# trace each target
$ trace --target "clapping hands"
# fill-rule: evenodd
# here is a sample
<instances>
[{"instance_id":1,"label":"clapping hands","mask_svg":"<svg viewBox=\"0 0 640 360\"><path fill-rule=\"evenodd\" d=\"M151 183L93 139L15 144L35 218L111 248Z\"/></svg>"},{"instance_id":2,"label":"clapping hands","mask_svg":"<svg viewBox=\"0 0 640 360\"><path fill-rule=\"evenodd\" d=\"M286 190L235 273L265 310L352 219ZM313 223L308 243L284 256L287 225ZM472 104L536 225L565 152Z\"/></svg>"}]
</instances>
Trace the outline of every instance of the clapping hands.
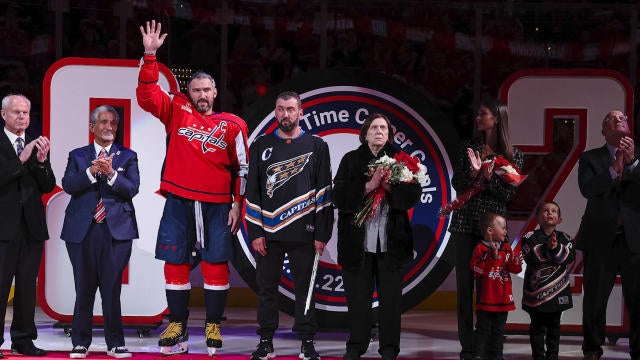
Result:
<instances>
[{"instance_id":1,"label":"clapping hands","mask_svg":"<svg viewBox=\"0 0 640 360\"><path fill-rule=\"evenodd\" d=\"M493 161L485 167L482 166L483 162L480 153L477 151L475 151L471 148L467 148L467 154L471 169L471 175L474 179L481 171L483 177L488 180L492 177L493 173L494 162Z\"/></svg>"},{"instance_id":2,"label":"clapping hands","mask_svg":"<svg viewBox=\"0 0 640 360\"><path fill-rule=\"evenodd\" d=\"M41 163L45 162L50 149L50 144L49 139L43 136L40 136L27 144L24 148L22 152L19 157L23 164L27 161L32 154L34 148L37 149L37 161Z\"/></svg>"},{"instance_id":3,"label":"clapping hands","mask_svg":"<svg viewBox=\"0 0 640 360\"><path fill-rule=\"evenodd\" d=\"M547 241L546 245L548 250L552 250L556 248L558 245L558 243L556 233L557 232L553 231L547 240Z\"/></svg>"},{"instance_id":4,"label":"clapping hands","mask_svg":"<svg viewBox=\"0 0 640 360\"><path fill-rule=\"evenodd\" d=\"M618 148L622 153L625 166L626 165L630 165L633 160L634 160L635 156L635 151L634 140L630 137L626 136L621 139Z\"/></svg>"},{"instance_id":5,"label":"clapping hands","mask_svg":"<svg viewBox=\"0 0 640 360\"><path fill-rule=\"evenodd\" d=\"M491 249L492 255L494 259L498 259L499 257L500 242L496 241L492 241L491 244Z\"/></svg>"},{"instance_id":6,"label":"clapping hands","mask_svg":"<svg viewBox=\"0 0 640 360\"><path fill-rule=\"evenodd\" d=\"M92 166L90 167L90 171L94 177L96 177L101 174L108 175L113 174L114 170L112 166L112 161L114 154L108 156L101 159L96 159L92 161Z\"/></svg>"}]
</instances>

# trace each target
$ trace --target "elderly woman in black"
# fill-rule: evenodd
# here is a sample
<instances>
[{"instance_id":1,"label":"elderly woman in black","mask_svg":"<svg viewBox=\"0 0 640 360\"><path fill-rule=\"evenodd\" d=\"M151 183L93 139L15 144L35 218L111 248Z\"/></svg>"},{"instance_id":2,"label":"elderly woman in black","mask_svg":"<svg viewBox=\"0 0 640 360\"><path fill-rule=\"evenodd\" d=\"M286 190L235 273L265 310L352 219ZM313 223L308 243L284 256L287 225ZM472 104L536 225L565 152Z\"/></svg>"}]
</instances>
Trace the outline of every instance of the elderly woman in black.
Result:
<instances>
[{"instance_id":1,"label":"elderly woman in black","mask_svg":"<svg viewBox=\"0 0 640 360\"><path fill-rule=\"evenodd\" d=\"M360 132L360 146L343 157L334 180L334 204L339 209L338 230L338 263L342 266L345 292L348 306L349 334L344 359L359 359L367 350L370 339L372 309L371 305L374 281L377 289L379 304L379 352L383 359L396 359L399 352L403 266L413 259L413 238L407 211L418 202L421 189L417 183L388 184L385 180L385 171L379 167L372 175L368 175L368 166L372 161L386 155L390 157L399 152L391 143L393 136L389 119L381 114L371 114L365 121ZM354 224L354 215L362 208L366 195L380 187L385 190L385 198L362 227Z\"/></svg>"}]
</instances>

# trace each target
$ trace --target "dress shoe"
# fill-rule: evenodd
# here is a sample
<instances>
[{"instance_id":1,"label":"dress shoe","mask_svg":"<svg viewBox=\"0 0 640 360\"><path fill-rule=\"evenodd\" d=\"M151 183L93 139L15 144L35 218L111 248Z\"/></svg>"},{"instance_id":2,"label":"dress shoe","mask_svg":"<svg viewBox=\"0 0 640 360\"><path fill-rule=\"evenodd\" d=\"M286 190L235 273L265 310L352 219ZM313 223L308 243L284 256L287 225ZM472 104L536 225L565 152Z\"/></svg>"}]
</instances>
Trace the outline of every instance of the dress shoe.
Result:
<instances>
[{"instance_id":1,"label":"dress shoe","mask_svg":"<svg viewBox=\"0 0 640 360\"><path fill-rule=\"evenodd\" d=\"M587 353L589 354L585 354L583 358L585 360L599 360L600 358L600 356L596 353Z\"/></svg>"},{"instance_id":2,"label":"dress shoe","mask_svg":"<svg viewBox=\"0 0 640 360\"><path fill-rule=\"evenodd\" d=\"M86 358L88 354L88 350L86 346L78 345L73 347L72 351L70 352L69 357L73 359L82 359Z\"/></svg>"},{"instance_id":3,"label":"dress shoe","mask_svg":"<svg viewBox=\"0 0 640 360\"><path fill-rule=\"evenodd\" d=\"M4 358L4 356L1 350L0 352L0 359Z\"/></svg>"},{"instance_id":4,"label":"dress shoe","mask_svg":"<svg viewBox=\"0 0 640 360\"><path fill-rule=\"evenodd\" d=\"M126 347L122 346L117 346L119 347L114 347L110 349L107 351L107 355L116 358L128 358L132 357L132 355Z\"/></svg>"},{"instance_id":5,"label":"dress shoe","mask_svg":"<svg viewBox=\"0 0 640 360\"><path fill-rule=\"evenodd\" d=\"M359 355L351 354L353 353L346 352L343 356L342 360L359 360L361 359Z\"/></svg>"},{"instance_id":6,"label":"dress shoe","mask_svg":"<svg viewBox=\"0 0 640 360\"><path fill-rule=\"evenodd\" d=\"M397 358L397 354L396 354L392 351L383 351L383 352L381 355L381 359L384 360L396 360Z\"/></svg>"},{"instance_id":7,"label":"dress shoe","mask_svg":"<svg viewBox=\"0 0 640 360\"><path fill-rule=\"evenodd\" d=\"M12 354L19 354L29 356L44 356L48 353L46 351L37 347L32 344L22 345L24 346L19 346L12 344L11 346L11 350Z\"/></svg>"}]
</instances>

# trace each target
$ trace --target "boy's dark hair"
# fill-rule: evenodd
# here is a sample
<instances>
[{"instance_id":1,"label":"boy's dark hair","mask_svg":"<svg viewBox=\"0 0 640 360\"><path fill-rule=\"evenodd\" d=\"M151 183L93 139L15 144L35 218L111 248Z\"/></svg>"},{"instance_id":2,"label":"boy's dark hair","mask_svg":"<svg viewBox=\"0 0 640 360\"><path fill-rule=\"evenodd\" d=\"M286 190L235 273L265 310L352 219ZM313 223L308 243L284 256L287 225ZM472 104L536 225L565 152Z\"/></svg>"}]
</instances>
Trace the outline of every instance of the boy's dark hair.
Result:
<instances>
[{"instance_id":1,"label":"boy's dark hair","mask_svg":"<svg viewBox=\"0 0 640 360\"><path fill-rule=\"evenodd\" d=\"M489 212L487 213L486 213L480 218L479 225L481 233L484 234L488 228L492 226L494 222L497 217L502 217L501 215L494 213Z\"/></svg>"},{"instance_id":2,"label":"boy's dark hair","mask_svg":"<svg viewBox=\"0 0 640 360\"><path fill-rule=\"evenodd\" d=\"M558 216L561 217L561 209L559 205L559 204L554 201L550 200L546 201L544 201L537 206L536 209L536 216L539 215L545 205L550 204L552 204L556 206L558 210Z\"/></svg>"}]
</instances>

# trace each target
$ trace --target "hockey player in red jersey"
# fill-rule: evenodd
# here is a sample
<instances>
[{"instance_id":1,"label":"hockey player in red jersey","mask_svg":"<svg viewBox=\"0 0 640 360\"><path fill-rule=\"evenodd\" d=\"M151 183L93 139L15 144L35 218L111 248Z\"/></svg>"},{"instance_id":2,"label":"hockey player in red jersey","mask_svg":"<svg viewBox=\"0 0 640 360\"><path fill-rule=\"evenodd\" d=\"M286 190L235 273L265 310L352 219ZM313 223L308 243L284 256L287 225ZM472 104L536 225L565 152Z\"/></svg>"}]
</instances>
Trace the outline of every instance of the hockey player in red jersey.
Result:
<instances>
[{"instance_id":1,"label":"hockey player in red jersey","mask_svg":"<svg viewBox=\"0 0 640 360\"><path fill-rule=\"evenodd\" d=\"M159 345L164 356L187 352L187 333L188 306L190 291L189 272L200 251L206 312L205 334L208 351L211 356L222 346L220 326L229 286L229 270L228 263L232 255L232 237L239 229L245 192L248 164L247 125L242 119L233 114L214 112L212 108L217 92L213 78L208 74L201 72L194 73L188 85L188 97L181 93L169 94L162 90L158 84L159 71L155 53L162 46L167 34L161 34L161 24L151 21L140 27L145 52L140 70L136 93L139 106L157 117L165 125L167 147L160 188L162 193L167 197L158 233L156 252L156 258L165 261L164 271L170 322L160 337Z\"/></svg>"}]
</instances>

